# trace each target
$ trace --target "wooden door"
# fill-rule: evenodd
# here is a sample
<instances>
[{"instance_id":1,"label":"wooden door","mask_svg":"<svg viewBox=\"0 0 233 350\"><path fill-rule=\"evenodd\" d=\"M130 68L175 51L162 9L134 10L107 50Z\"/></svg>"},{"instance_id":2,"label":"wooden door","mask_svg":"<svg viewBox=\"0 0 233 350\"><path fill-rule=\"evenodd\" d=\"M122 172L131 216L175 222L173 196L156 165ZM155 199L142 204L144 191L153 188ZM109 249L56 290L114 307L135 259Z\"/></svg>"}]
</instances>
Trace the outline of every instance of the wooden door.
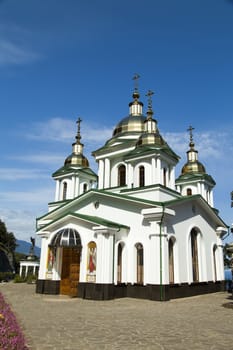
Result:
<instances>
[{"instance_id":1,"label":"wooden door","mask_svg":"<svg viewBox=\"0 0 233 350\"><path fill-rule=\"evenodd\" d=\"M62 268L61 278L60 285L60 294L62 294L72 296L77 296L79 278L80 264L80 253L77 249L73 248L69 248L63 247Z\"/></svg>"}]
</instances>

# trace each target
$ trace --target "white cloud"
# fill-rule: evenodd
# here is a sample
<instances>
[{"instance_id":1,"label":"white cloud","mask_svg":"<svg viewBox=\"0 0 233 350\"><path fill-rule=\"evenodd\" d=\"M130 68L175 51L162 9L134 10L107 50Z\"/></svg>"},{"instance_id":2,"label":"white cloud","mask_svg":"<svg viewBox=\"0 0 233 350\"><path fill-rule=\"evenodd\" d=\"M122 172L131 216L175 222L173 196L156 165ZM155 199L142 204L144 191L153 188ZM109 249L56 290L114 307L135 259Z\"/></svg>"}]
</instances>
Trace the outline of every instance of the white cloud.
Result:
<instances>
[{"instance_id":1,"label":"white cloud","mask_svg":"<svg viewBox=\"0 0 233 350\"><path fill-rule=\"evenodd\" d=\"M26 191L12 191L2 192L0 193L1 197L1 204L4 200L5 203L9 203L20 204L20 207L27 207L29 208L34 206L34 207L38 208L42 206L47 206L47 203L55 199L54 198L55 189L53 186L54 184L51 180L51 186L49 187L39 188L33 189Z\"/></svg>"},{"instance_id":2,"label":"white cloud","mask_svg":"<svg viewBox=\"0 0 233 350\"><path fill-rule=\"evenodd\" d=\"M0 168L0 180L14 181L21 180L31 180L36 179L47 178L47 174L42 172L44 171L41 169L32 169L12 168Z\"/></svg>"},{"instance_id":3,"label":"white cloud","mask_svg":"<svg viewBox=\"0 0 233 350\"><path fill-rule=\"evenodd\" d=\"M55 187L53 182L51 182L51 187L47 187L34 189L30 191L9 191L0 193L1 200L0 215L0 219L7 225L7 230L13 232L16 238L26 240L28 241L30 237L35 234L36 226L36 218L39 217L47 212L47 207L48 203L54 200Z\"/></svg>"},{"instance_id":4,"label":"white cloud","mask_svg":"<svg viewBox=\"0 0 233 350\"><path fill-rule=\"evenodd\" d=\"M77 129L75 124L73 120L63 119L65 118L56 117L58 118L52 118L47 121L43 123L37 123L33 125L33 130L26 134L28 138L33 139L51 141L71 143L75 140ZM82 141L86 146L87 142L97 144L101 142L105 142L109 138L111 137L113 128L108 128L98 125L84 123L81 127L81 133Z\"/></svg>"},{"instance_id":5,"label":"white cloud","mask_svg":"<svg viewBox=\"0 0 233 350\"><path fill-rule=\"evenodd\" d=\"M233 143L231 139L231 131L228 132L224 131L212 131L197 133L194 136L195 149L198 151L199 156L203 160L208 160L209 162L210 158L215 159L221 159L221 160L225 159L226 149L231 150L233 149ZM169 146L182 158L186 157L186 153L189 148L189 136L185 133L164 133L163 135L164 139L168 142Z\"/></svg>"},{"instance_id":6,"label":"white cloud","mask_svg":"<svg viewBox=\"0 0 233 350\"><path fill-rule=\"evenodd\" d=\"M9 156L8 159L32 163L43 164L49 164L53 165L53 164L57 165L58 164L62 164L64 161L64 156L53 154L43 153L45 154L41 153L40 154L26 155L13 156ZM27 172L27 170L24 171Z\"/></svg>"},{"instance_id":7,"label":"white cloud","mask_svg":"<svg viewBox=\"0 0 233 350\"><path fill-rule=\"evenodd\" d=\"M29 241L31 236L34 236L36 228L36 214L35 212L17 209L15 210L0 208L0 218L6 225L7 231L9 232L13 232L16 238L24 240Z\"/></svg>"},{"instance_id":8,"label":"white cloud","mask_svg":"<svg viewBox=\"0 0 233 350\"><path fill-rule=\"evenodd\" d=\"M0 38L0 65L7 65L11 64L18 65L34 62L42 57L37 53L31 51L25 47L22 46L18 44L16 44L9 40Z\"/></svg>"},{"instance_id":9,"label":"white cloud","mask_svg":"<svg viewBox=\"0 0 233 350\"><path fill-rule=\"evenodd\" d=\"M58 118L53 118L46 121L42 123L43 122L36 123L32 126L33 128L26 136L31 139L44 140L48 141L65 142L71 141L73 140L75 135L74 128L74 122L70 120L57 117Z\"/></svg>"}]
</instances>

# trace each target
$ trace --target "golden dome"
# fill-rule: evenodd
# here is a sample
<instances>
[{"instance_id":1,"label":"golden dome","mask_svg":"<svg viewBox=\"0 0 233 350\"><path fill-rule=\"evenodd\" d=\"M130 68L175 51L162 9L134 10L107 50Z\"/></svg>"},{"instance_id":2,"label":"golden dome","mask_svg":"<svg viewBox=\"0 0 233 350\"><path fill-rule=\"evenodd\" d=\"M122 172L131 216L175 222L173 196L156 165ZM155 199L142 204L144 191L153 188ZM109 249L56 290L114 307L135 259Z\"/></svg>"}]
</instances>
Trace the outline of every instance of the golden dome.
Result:
<instances>
[{"instance_id":1,"label":"golden dome","mask_svg":"<svg viewBox=\"0 0 233 350\"><path fill-rule=\"evenodd\" d=\"M162 137L159 133L160 132L155 132L157 133L145 133L141 135L137 143L137 146L152 145L158 145L160 146L165 144L165 142Z\"/></svg>"},{"instance_id":2,"label":"golden dome","mask_svg":"<svg viewBox=\"0 0 233 350\"><path fill-rule=\"evenodd\" d=\"M144 128L144 122L146 118L142 115L130 115L121 120L116 126L113 132L113 136L118 136L121 134L129 132L136 132L140 133L143 132Z\"/></svg>"},{"instance_id":3,"label":"golden dome","mask_svg":"<svg viewBox=\"0 0 233 350\"><path fill-rule=\"evenodd\" d=\"M181 175L188 174L206 174L206 172L205 168L202 163L198 161L198 152L194 147L195 145L193 141L193 134L192 132L194 129L191 125L188 130L190 133L190 141L189 145L190 149L186 152L187 154L187 161L185 165L183 167L181 171Z\"/></svg>"},{"instance_id":4,"label":"golden dome","mask_svg":"<svg viewBox=\"0 0 233 350\"><path fill-rule=\"evenodd\" d=\"M205 168L202 163L201 163L198 161L188 161L183 167L181 171L182 176L183 175L189 173L194 173L205 174L206 172Z\"/></svg>"},{"instance_id":5,"label":"golden dome","mask_svg":"<svg viewBox=\"0 0 233 350\"><path fill-rule=\"evenodd\" d=\"M144 130L144 122L146 118L142 113L143 103L138 100L140 96L140 95L137 89L135 89L132 96L133 97L133 101L129 103L129 115L121 120L116 126L114 129L113 133L113 137L118 136L122 134L129 133L142 133Z\"/></svg>"},{"instance_id":6,"label":"golden dome","mask_svg":"<svg viewBox=\"0 0 233 350\"><path fill-rule=\"evenodd\" d=\"M67 157L65 161L64 165L67 166L73 165L83 167L89 167L89 163L87 158L82 154L77 154L73 153Z\"/></svg>"},{"instance_id":7,"label":"golden dome","mask_svg":"<svg viewBox=\"0 0 233 350\"><path fill-rule=\"evenodd\" d=\"M64 163L65 166L72 166L89 167L89 163L87 158L83 155L83 144L79 141L81 140L80 129L80 124L82 120L79 118L77 122L78 126L78 131L76 137L76 143L75 141L72 145L72 154L67 157Z\"/></svg>"}]
</instances>

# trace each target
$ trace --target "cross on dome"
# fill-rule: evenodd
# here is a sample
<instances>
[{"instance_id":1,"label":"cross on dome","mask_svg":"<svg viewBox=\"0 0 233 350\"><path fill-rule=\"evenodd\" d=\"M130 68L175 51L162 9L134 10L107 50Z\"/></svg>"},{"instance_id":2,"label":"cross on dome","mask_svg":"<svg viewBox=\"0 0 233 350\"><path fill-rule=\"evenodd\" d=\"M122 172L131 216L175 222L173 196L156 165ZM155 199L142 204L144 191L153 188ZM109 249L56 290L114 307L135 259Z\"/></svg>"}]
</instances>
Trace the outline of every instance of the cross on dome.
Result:
<instances>
[{"instance_id":1,"label":"cross on dome","mask_svg":"<svg viewBox=\"0 0 233 350\"><path fill-rule=\"evenodd\" d=\"M79 117L77 121L76 122L78 126L78 129L76 139L79 144L81 139L80 129L80 125L82 121L83 120Z\"/></svg>"},{"instance_id":2,"label":"cross on dome","mask_svg":"<svg viewBox=\"0 0 233 350\"><path fill-rule=\"evenodd\" d=\"M135 74L133 78L132 78L134 81L134 90L137 91L138 91L138 81L140 77L140 75L136 73Z\"/></svg>"},{"instance_id":3,"label":"cross on dome","mask_svg":"<svg viewBox=\"0 0 233 350\"><path fill-rule=\"evenodd\" d=\"M190 137L190 141L192 144L193 140L193 130L196 128L194 128L190 125L188 129L186 130L189 131Z\"/></svg>"},{"instance_id":4,"label":"cross on dome","mask_svg":"<svg viewBox=\"0 0 233 350\"><path fill-rule=\"evenodd\" d=\"M150 90L149 89L146 95L148 98L148 109L151 110L152 110L152 97L154 93L154 92Z\"/></svg>"}]
</instances>

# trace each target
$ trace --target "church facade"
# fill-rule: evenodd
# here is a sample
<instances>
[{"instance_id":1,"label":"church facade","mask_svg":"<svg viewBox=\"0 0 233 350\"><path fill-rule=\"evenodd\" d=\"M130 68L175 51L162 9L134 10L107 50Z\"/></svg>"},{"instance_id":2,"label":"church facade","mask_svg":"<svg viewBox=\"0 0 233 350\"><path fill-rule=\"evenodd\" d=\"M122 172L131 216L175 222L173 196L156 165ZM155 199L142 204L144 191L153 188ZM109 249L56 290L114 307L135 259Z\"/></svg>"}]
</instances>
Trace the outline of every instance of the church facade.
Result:
<instances>
[{"instance_id":1,"label":"church facade","mask_svg":"<svg viewBox=\"0 0 233 350\"><path fill-rule=\"evenodd\" d=\"M156 120L153 116L151 96L153 92L148 92L148 106L146 114L143 114L143 104L139 99L139 90L135 87L132 101L129 105L129 115L122 119L115 127L111 138L100 148L92 153L98 165L98 175L90 168L88 160L83 153L79 118L76 139L72 146L72 154L66 158L63 166L52 175L56 183L55 200L48 205L48 213L37 219L37 234L41 239L41 255L39 275L36 289L37 293L64 294L90 299L102 300L127 296L157 300L166 300L222 290L224 277L222 238L227 232L227 227L214 207L213 190L215 183L212 177L206 173L205 167L198 159L198 153L194 145L192 129L190 126L190 140L186 163L183 167L180 175L176 179L175 170L180 158L170 147L160 134Z\"/></svg>"}]
</instances>

